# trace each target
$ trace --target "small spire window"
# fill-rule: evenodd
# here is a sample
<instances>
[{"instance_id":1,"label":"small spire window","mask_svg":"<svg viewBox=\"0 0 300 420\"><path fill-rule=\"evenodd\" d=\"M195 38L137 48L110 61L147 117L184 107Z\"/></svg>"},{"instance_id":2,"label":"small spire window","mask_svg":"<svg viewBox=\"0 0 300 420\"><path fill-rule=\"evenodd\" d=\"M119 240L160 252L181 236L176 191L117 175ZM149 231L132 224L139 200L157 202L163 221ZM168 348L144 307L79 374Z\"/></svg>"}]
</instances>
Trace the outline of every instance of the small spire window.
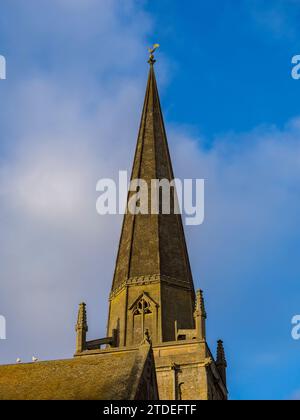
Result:
<instances>
[{"instance_id":1,"label":"small spire window","mask_svg":"<svg viewBox=\"0 0 300 420\"><path fill-rule=\"evenodd\" d=\"M149 314L153 313L152 312L151 310L151 306L150 302L149 302L143 298L137 303L135 310L134 308L134 315Z\"/></svg>"}]
</instances>

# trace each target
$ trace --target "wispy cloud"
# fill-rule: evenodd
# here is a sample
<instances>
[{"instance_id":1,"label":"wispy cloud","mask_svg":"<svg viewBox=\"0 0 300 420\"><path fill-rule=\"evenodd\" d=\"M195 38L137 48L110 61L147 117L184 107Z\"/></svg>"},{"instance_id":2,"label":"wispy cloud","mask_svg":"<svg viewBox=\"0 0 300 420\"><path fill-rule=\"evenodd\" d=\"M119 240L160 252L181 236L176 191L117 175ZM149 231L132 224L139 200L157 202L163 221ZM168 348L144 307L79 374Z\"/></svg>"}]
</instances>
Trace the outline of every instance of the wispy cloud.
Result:
<instances>
[{"instance_id":1,"label":"wispy cloud","mask_svg":"<svg viewBox=\"0 0 300 420\"><path fill-rule=\"evenodd\" d=\"M290 400L295 400L293 401L300 400L300 390L296 390L289 399Z\"/></svg>"},{"instance_id":2,"label":"wispy cloud","mask_svg":"<svg viewBox=\"0 0 300 420\"><path fill-rule=\"evenodd\" d=\"M7 317L8 340L1 343L1 362L13 362L19 353L24 361L36 352L40 358L71 356L73 351L73 327L77 303L86 299L92 308L91 334L96 336L104 333L106 318L100 309L106 305L116 252L114 244L118 240L120 220L104 220L96 215L96 184L99 177L116 176L118 168L127 169L133 153L146 74L142 79L136 73L137 62L146 62L146 38L152 20L133 2L127 2L126 7L115 1L66 1L11 3L2 10L8 21L17 21L18 32L14 31L4 25L1 30L4 37L12 47L10 51L10 78L3 87L2 101L7 106L1 116L2 138L0 168L0 211L2 238L0 247L1 277L0 312ZM20 67L21 52L26 50L26 56Z\"/></svg>"},{"instance_id":3,"label":"wispy cloud","mask_svg":"<svg viewBox=\"0 0 300 420\"><path fill-rule=\"evenodd\" d=\"M296 23L299 18L300 8L300 4L298 0L274 0L270 1L252 0L247 0L249 10L257 24L263 29L270 32L270 33L277 38L286 38L293 39L297 34L298 29Z\"/></svg>"}]
</instances>

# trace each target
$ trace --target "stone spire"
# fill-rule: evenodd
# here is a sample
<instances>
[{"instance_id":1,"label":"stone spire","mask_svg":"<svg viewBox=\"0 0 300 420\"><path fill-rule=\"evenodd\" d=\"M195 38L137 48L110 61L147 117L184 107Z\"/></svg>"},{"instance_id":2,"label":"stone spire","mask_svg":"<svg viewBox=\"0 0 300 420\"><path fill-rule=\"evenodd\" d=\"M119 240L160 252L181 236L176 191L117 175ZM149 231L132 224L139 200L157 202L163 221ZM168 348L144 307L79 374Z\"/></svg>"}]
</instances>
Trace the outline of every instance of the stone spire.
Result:
<instances>
[{"instance_id":1,"label":"stone spire","mask_svg":"<svg viewBox=\"0 0 300 420\"><path fill-rule=\"evenodd\" d=\"M162 214L161 207L158 214L139 214L133 215L128 212L124 218L112 288L112 292L117 290L130 279L135 279L144 276L165 276L183 284L194 293L193 282L182 223L181 215L175 214L176 193L174 193L174 188L171 188L171 214ZM141 179L145 180L148 186L149 196L149 212L151 208L151 180L160 180L165 179L169 181L174 180L173 172L157 86L155 75L153 50L148 50L151 54L149 60L150 68L144 104L138 137L131 178L132 180ZM136 192L128 193L128 203Z\"/></svg>"},{"instance_id":2,"label":"stone spire","mask_svg":"<svg viewBox=\"0 0 300 420\"><path fill-rule=\"evenodd\" d=\"M86 349L86 334L88 331L87 319L86 310L86 304L82 302L79 306L77 322L75 329L77 334L76 337L76 353L80 353Z\"/></svg>"},{"instance_id":3,"label":"stone spire","mask_svg":"<svg viewBox=\"0 0 300 420\"><path fill-rule=\"evenodd\" d=\"M226 386L226 373L227 363L225 355L225 352L222 339L221 341L220 339L218 342L217 350L217 354L216 365L218 369L223 381L225 386Z\"/></svg>"},{"instance_id":4,"label":"stone spire","mask_svg":"<svg viewBox=\"0 0 300 420\"><path fill-rule=\"evenodd\" d=\"M197 338L198 338L202 340L206 340L206 320L207 316L205 308L204 299L202 290L197 290L196 297L195 319L196 332Z\"/></svg>"},{"instance_id":5,"label":"stone spire","mask_svg":"<svg viewBox=\"0 0 300 420\"><path fill-rule=\"evenodd\" d=\"M155 60L153 55L159 44L155 44L149 51L150 55L149 63L150 67L144 103L131 176L132 181L140 180L148 193L148 212L137 211L141 204L135 198L141 191L136 188L128 193L127 210L124 218L110 298L110 304L107 335L112 336L114 328L118 330L120 346L139 344L143 339L144 333L148 328L153 344L175 340L175 321L178 329L194 329L195 293L181 216L177 211L177 198L175 189L171 186L167 191L171 207L167 213L164 208L157 192L161 187L153 189L153 181L170 185L174 181L174 177L163 118L154 69Z\"/></svg>"}]
</instances>

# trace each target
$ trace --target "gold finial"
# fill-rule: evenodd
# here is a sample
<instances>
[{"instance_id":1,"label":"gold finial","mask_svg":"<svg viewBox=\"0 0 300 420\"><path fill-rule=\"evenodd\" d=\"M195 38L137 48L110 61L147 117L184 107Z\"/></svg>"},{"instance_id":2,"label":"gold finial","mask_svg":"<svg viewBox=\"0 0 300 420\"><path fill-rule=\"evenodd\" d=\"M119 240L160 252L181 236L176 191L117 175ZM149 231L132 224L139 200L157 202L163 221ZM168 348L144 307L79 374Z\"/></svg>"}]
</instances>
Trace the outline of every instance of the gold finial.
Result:
<instances>
[{"instance_id":1,"label":"gold finial","mask_svg":"<svg viewBox=\"0 0 300 420\"><path fill-rule=\"evenodd\" d=\"M160 47L160 45L156 43L156 44L152 45L154 46L150 48L148 48L149 55L150 54L148 63L151 64L153 64L157 61L154 58L154 54L156 50Z\"/></svg>"}]
</instances>

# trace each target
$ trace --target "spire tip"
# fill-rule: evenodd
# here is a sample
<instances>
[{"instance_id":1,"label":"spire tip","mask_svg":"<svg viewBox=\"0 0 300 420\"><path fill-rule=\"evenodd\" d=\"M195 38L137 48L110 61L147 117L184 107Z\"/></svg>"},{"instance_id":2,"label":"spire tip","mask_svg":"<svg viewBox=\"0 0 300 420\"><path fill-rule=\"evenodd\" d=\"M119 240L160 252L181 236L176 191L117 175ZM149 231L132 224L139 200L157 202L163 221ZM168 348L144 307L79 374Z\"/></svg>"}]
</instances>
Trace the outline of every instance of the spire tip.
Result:
<instances>
[{"instance_id":1,"label":"spire tip","mask_svg":"<svg viewBox=\"0 0 300 420\"><path fill-rule=\"evenodd\" d=\"M154 54L156 50L160 47L160 44L157 43L152 46L154 47L148 48L149 56L148 64L153 65L156 61L154 57Z\"/></svg>"}]
</instances>

